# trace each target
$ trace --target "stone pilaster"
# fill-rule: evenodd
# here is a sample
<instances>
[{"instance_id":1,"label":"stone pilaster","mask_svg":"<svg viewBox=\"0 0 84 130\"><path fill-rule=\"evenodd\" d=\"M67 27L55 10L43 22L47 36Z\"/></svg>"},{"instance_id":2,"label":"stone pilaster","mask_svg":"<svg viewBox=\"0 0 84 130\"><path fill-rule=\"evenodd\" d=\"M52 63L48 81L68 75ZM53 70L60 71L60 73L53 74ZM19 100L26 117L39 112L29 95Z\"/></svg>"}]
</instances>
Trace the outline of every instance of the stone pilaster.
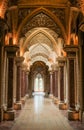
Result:
<instances>
[{"instance_id":1,"label":"stone pilaster","mask_svg":"<svg viewBox=\"0 0 84 130\"><path fill-rule=\"evenodd\" d=\"M14 80L13 81L14 75L14 67L15 61L16 51L20 48L16 45L7 45L6 44L5 49L7 53L7 57L8 71L8 88L7 103L7 110L8 110L5 114L6 116L6 113L8 117L7 120L13 120L14 118L13 103L13 86L14 88L13 84Z\"/></svg>"},{"instance_id":2,"label":"stone pilaster","mask_svg":"<svg viewBox=\"0 0 84 130\"><path fill-rule=\"evenodd\" d=\"M76 79L77 81L76 77L77 79L76 74L76 57L78 49L78 47L76 46L68 46L68 45L64 47L64 49L67 53L67 59L68 73L68 94L69 98L68 96L69 102L69 106L68 115L68 119L73 120L79 119L78 118L78 111L77 113L75 107L76 103L76 98L75 100L76 96L75 97L76 93Z\"/></svg>"},{"instance_id":3,"label":"stone pilaster","mask_svg":"<svg viewBox=\"0 0 84 130\"><path fill-rule=\"evenodd\" d=\"M21 109L21 101L20 103L21 99L21 63L23 62L24 58L22 57L16 57L15 61L16 60L17 71L16 74L16 102L14 104L14 109L18 109L17 110Z\"/></svg>"}]
</instances>

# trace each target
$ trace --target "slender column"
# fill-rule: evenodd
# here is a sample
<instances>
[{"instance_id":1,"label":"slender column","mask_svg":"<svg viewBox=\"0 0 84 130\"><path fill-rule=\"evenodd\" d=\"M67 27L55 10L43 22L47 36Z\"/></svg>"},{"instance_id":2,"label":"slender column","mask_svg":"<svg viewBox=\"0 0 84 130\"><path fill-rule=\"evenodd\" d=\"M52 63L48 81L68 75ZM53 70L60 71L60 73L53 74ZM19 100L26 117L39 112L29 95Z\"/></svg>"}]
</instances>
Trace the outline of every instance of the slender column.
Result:
<instances>
[{"instance_id":1,"label":"slender column","mask_svg":"<svg viewBox=\"0 0 84 130\"><path fill-rule=\"evenodd\" d=\"M17 74L16 79L16 102L14 104L14 109L16 110L20 110L21 108L21 101L20 103L21 99L21 63L23 62L24 58L22 57L16 57L15 61L16 60L17 69L16 76Z\"/></svg>"},{"instance_id":2,"label":"slender column","mask_svg":"<svg viewBox=\"0 0 84 130\"><path fill-rule=\"evenodd\" d=\"M22 68L21 73L21 101L23 105L25 102L26 89L26 79L25 68Z\"/></svg>"},{"instance_id":3,"label":"slender column","mask_svg":"<svg viewBox=\"0 0 84 130\"><path fill-rule=\"evenodd\" d=\"M58 98L58 70L55 70L55 97Z\"/></svg>"},{"instance_id":4,"label":"slender column","mask_svg":"<svg viewBox=\"0 0 84 130\"><path fill-rule=\"evenodd\" d=\"M78 118L78 113L77 113L75 108L76 102L75 96L76 92L76 87L77 89L76 84L76 78L78 77L75 76L76 68L76 56L78 49L78 47L76 46L65 46L64 48L67 53L67 58L68 72L68 83L69 87L68 85L69 98L68 96L69 102L69 108L68 115L68 119L73 120L79 119Z\"/></svg>"},{"instance_id":5,"label":"slender column","mask_svg":"<svg viewBox=\"0 0 84 130\"><path fill-rule=\"evenodd\" d=\"M64 69L65 59L61 58L58 58L59 72L59 78L60 82L59 80L60 88L60 93L59 98L60 96L60 102L64 102Z\"/></svg>"},{"instance_id":6,"label":"slender column","mask_svg":"<svg viewBox=\"0 0 84 130\"><path fill-rule=\"evenodd\" d=\"M54 89L55 87L54 94L54 103L57 104L59 103L58 96L58 66L56 64L54 67Z\"/></svg>"},{"instance_id":7,"label":"slender column","mask_svg":"<svg viewBox=\"0 0 84 130\"><path fill-rule=\"evenodd\" d=\"M29 71L26 71L26 97L28 97L28 92L29 80Z\"/></svg>"},{"instance_id":8,"label":"slender column","mask_svg":"<svg viewBox=\"0 0 84 130\"><path fill-rule=\"evenodd\" d=\"M14 61L16 54L17 49L18 51L18 46L16 45L10 45L8 46L9 45L5 46L5 49L7 53L8 63L8 89L7 102L7 108L9 116L8 120L13 120L14 118L14 111L11 112L12 109L13 111L13 86L14 88L13 84L14 80L13 81L14 75L14 67L15 59Z\"/></svg>"},{"instance_id":9,"label":"slender column","mask_svg":"<svg viewBox=\"0 0 84 130\"><path fill-rule=\"evenodd\" d=\"M55 98L55 90L56 92L55 85L55 71L53 71L53 95Z\"/></svg>"},{"instance_id":10,"label":"slender column","mask_svg":"<svg viewBox=\"0 0 84 130\"><path fill-rule=\"evenodd\" d=\"M58 60L59 70L59 100L60 98L59 109L65 110L66 108L67 110L67 104L65 104L65 98L64 94L65 90L65 79L64 70L65 66L64 68L65 62L66 59L62 57L63 58L60 57L56 60Z\"/></svg>"},{"instance_id":11,"label":"slender column","mask_svg":"<svg viewBox=\"0 0 84 130\"><path fill-rule=\"evenodd\" d=\"M4 50L5 38L5 34L8 29L8 27L6 23L5 19L4 19L0 17L0 123L3 119L3 111L5 108L4 109L5 103L4 105L5 101L5 97L4 99L5 95L5 91L4 93L5 89L5 76L4 78L5 70L4 72L5 68L5 63L4 65L5 61L4 63L5 58L4 53L5 53Z\"/></svg>"},{"instance_id":12,"label":"slender column","mask_svg":"<svg viewBox=\"0 0 84 130\"><path fill-rule=\"evenodd\" d=\"M1 58L0 63L0 123L2 120L2 99L1 101L2 97L2 87L1 89L2 83L2 46L0 44L0 60Z\"/></svg>"},{"instance_id":13,"label":"slender column","mask_svg":"<svg viewBox=\"0 0 84 130\"><path fill-rule=\"evenodd\" d=\"M50 71L50 95L51 99L53 95L53 73L54 72Z\"/></svg>"},{"instance_id":14,"label":"slender column","mask_svg":"<svg viewBox=\"0 0 84 130\"><path fill-rule=\"evenodd\" d=\"M25 85L24 80L24 70L21 70L21 97L24 97L24 83Z\"/></svg>"}]
</instances>

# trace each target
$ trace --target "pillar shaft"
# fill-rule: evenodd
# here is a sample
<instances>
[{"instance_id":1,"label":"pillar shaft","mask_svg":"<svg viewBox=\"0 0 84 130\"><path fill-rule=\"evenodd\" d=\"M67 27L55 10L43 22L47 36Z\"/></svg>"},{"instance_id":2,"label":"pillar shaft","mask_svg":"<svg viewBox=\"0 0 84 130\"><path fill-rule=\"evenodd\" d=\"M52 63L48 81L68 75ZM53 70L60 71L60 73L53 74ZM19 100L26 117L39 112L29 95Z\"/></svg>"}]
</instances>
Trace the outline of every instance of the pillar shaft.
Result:
<instances>
[{"instance_id":1,"label":"pillar shaft","mask_svg":"<svg viewBox=\"0 0 84 130\"><path fill-rule=\"evenodd\" d=\"M17 82L16 86L17 84L16 89L16 102L19 101L20 101L21 95L21 67L19 66L17 66Z\"/></svg>"},{"instance_id":2,"label":"pillar shaft","mask_svg":"<svg viewBox=\"0 0 84 130\"><path fill-rule=\"evenodd\" d=\"M53 72L50 72L50 94L54 95L53 94Z\"/></svg>"},{"instance_id":3,"label":"pillar shaft","mask_svg":"<svg viewBox=\"0 0 84 130\"><path fill-rule=\"evenodd\" d=\"M8 102L7 106L8 108L12 108L13 104L13 68L14 62L13 58L9 57L11 58L8 58L8 97L7 98Z\"/></svg>"},{"instance_id":4,"label":"pillar shaft","mask_svg":"<svg viewBox=\"0 0 84 130\"><path fill-rule=\"evenodd\" d=\"M59 98L58 97L58 70L56 70L55 73L55 97Z\"/></svg>"},{"instance_id":5,"label":"pillar shaft","mask_svg":"<svg viewBox=\"0 0 84 130\"><path fill-rule=\"evenodd\" d=\"M58 60L59 70L59 97L61 102L64 102L64 97L65 99L64 94L64 88L65 90L64 81L65 79L64 74L64 70L65 60L67 59L59 57L57 60Z\"/></svg>"},{"instance_id":6,"label":"pillar shaft","mask_svg":"<svg viewBox=\"0 0 84 130\"><path fill-rule=\"evenodd\" d=\"M26 93L26 81L25 70L21 70L21 97L24 97Z\"/></svg>"},{"instance_id":7,"label":"pillar shaft","mask_svg":"<svg viewBox=\"0 0 84 130\"><path fill-rule=\"evenodd\" d=\"M2 120L2 101L1 103L2 95L2 88L1 90L2 82L2 69L1 71L2 67L2 47L0 45L0 60L1 58L0 63L0 123Z\"/></svg>"},{"instance_id":8,"label":"pillar shaft","mask_svg":"<svg viewBox=\"0 0 84 130\"><path fill-rule=\"evenodd\" d=\"M26 88L25 93L28 94L28 90L29 80L28 76L29 72L27 70L26 73L26 85L25 83Z\"/></svg>"},{"instance_id":9,"label":"pillar shaft","mask_svg":"<svg viewBox=\"0 0 84 130\"><path fill-rule=\"evenodd\" d=\"M17 68L17 72L16 75L17 73L16 79L17 77L16 83L17 81L16 86L16 102L20 101L21 97L21 65L24 59L23 57L16 57L16 62Z\"/></svg>"},{"instance_id":10,"label":"pillar shaft","mask_svg":"<svg viewBox=\"0 0 84 130\"><path fill-rule=\"evenodd\" d=\"M64 101L64 66L60 66L60 101Z\"/></svg>"},{"instance_id":11,"label":"pillar shaft","mask_svg":"<svg viewBox=\"0 0 84 130\"><path fill-rule=\"evenodd\" d=\"M77 78L75 74L76 70L76 55L78 50L77 46L65 46L65 48L64 48L67 53L67 59L68 73L68 94L69 98L68 96L70 109L74 109L73 110L75 109L76 99L75 100L76 96L75 97L76 93L76 87L77 89L76 84L76 78Z\"/></svg>"},{"instance_id":12,"label":"pillar shaft","mask_svg":"<svg viewBox=\"0 0 84 130\"><path fill-rule=\"evenodd\" d=\"M14 77L14 62L15 64L14 59L16 55L16 51L18 50L18 46L14 45L16 46L10 45L12 46L5 46L5 49L7 53L7 59L8 63L7 61L8 65L8 92L7 96L8 94L7 99L7 107L8 109L13 107L13 89L14 85L13 87Z\"/></svg>"}]
</instances>

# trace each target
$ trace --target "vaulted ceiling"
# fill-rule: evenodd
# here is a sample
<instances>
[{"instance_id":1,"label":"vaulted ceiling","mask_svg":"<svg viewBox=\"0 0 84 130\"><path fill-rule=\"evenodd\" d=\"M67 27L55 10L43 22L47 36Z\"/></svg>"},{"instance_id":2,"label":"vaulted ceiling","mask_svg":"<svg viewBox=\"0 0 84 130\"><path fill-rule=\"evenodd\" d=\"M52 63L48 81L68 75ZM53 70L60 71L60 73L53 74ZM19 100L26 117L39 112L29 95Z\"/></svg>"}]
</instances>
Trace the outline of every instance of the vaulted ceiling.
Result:
<instances>
[{"instance_id":1,"label":"vaulted ceiling","mask_svg":"<svg viewBox=\"0 0 84 130\"><path fill-rule=\"evenodd\" d=\"M56 64L56 58L59 57L64 56L65 52L63 50L63 46L64 44L68 44L70 41L70 33L73 34L71 33L75 32L76 26L76 22L78 15L79 10L81 10L82 13L84 13L84 0L0 0L0 15L1 17L6 19L10 29L12 31L13 35L17 40L18 38L17 43L19 44L20 48L20 55L25 57L25 62L27 62L28 66L28 67L32 64L38 61L44 62L47 66L48 65L50 69L52 64ZM71 15L70 9L70 7L73 12Z\"/></svg>"}]
</instances>

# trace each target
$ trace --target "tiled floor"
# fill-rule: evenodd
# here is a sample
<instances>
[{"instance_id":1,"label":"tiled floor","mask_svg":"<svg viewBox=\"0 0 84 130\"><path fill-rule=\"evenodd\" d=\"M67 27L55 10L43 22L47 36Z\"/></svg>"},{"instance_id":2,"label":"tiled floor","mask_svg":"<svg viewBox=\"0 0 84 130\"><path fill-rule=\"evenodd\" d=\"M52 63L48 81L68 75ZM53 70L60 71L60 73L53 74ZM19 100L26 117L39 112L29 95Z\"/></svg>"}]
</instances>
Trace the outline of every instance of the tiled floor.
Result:
<instances>
[{"instance_id":1,"label":"tiled floor","mask_svg":"<svg viewBox=\"0 0 84 130\"><path fill-rule=\"evenodd\" d=\"M0 130L75 130L74 126L73 129L71 126L73 126L72 123L70 126L70 123L67 119L66 116L64 116L60 110L55 106L51 100L52 99L44 98L41 94L41 96L37 94L37 95L33 97L35 98L28 99L25 105L21 111L19 116L14 120L16 121L10 122L11 121L1 123L0 128ZM84 129L80 129L78 130L82 130Z\"/></svg>"}]
</instances>

